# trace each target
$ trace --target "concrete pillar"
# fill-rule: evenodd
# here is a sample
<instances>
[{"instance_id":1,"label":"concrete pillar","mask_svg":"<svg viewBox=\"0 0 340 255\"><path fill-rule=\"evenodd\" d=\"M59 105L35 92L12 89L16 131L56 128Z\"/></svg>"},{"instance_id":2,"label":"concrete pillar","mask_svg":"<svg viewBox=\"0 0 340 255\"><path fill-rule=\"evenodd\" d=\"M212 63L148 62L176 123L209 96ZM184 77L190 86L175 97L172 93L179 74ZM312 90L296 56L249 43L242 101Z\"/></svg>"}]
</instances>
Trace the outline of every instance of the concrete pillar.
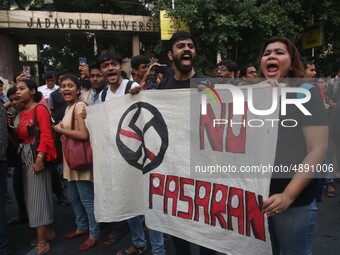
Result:
<instances>
[{"instance_id":1,"label":"concrete pillar","mask_svg":"<svg viewBox=\"0 0 340 255\"><path fill-rule=\"evenodd\" d=\"M14 74L20 71L19 68L19 55L18 44L16 40L12 37L7 35L1 35L0 33L0 50L1 54L0 69L0 76L12 82Z\"/></svg>"},{"instance_id":2,"label":"concrete pillar","mask_svg":"<svg viewBox=\"0 0 340 255\"><path fill-rule=\"evenodd\" d=\"M139 36L137 35L133 35L132 38L132 56L140 55L140 43Z\"/></svg>"}]
</instances>

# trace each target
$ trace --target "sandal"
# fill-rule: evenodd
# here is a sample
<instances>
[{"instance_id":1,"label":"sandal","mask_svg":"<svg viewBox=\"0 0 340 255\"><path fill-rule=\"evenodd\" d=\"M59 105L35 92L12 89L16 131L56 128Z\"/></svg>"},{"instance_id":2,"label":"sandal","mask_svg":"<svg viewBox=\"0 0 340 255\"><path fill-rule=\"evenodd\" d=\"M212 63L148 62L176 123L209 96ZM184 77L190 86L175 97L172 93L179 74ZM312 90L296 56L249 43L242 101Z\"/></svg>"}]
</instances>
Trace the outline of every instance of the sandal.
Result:
<instances>
[{"instance_id":1,"label":"sandal","mask_svg":"<svg viewBox=\"0 0 340 255\"><path fill-rule=\"evenodd\" d=\"M47 241L53 241L56 237L56 235L54 231L51 235L46 238ZM32 246L37 246L38 244L38 239L36 238L32 240L30 244Z\"/></svg>"},{"instance_id":2,"label":"sandal","mask_svg":"<svg viewBox=\"0 0 340 255\"><path fill-rule=\"evenodd\" d=\"M117 231L113 231L113 232L109 234L105 240L103 242L104 246L109 247L117 244L123 236L124 234Z\"/></svg>"},{"instance_id":3,"label":"sandal","mask_svg":"<svg viewBox=\"0 0 340 255\"><path fill-rule=\"evenodd\" d=\"M51 249L51 248L49 244L50 243L44 242L42 243L38 243L37 246L37 255L42 255L50 251Z\"/></svg>"},{"instance_id":4,"label":"sandal","mask_svg":"<svg viewBox=\"0 0 340 255\"><path fill-rule=\"evenodd\" d=\"M327 184L326 187L326 196L329 197L334 197L336 196L336 192L335 187L333 184Z\"/></svg>"},{"instance_id":5,"label":"sandal","mask_svg":"<svg viewBox=\"0 0 340 255\"><path fill-rule=\"evenodd\" d=\"M139 248L134 245L133 245L126 249L123 249L117 252L116 255L133 255L144 254L147 250L147 246L141 247Z\"/></svg>"}]
</instances>

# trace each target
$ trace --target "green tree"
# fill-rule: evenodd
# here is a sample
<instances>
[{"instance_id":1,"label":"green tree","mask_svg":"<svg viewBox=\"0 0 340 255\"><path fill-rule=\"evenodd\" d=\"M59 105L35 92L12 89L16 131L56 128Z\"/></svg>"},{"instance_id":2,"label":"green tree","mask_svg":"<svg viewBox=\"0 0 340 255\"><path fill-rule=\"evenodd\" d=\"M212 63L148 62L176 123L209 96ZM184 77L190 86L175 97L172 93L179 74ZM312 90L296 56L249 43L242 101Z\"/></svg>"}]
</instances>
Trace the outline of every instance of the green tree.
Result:
<instances>
[{"instance_id":1,"label":"green tree","mask_svg":"<svg viewBox=\"0 0 340 255\"><path fill-rule=\"evenodd\" d=\"M144 2L137 0L54 0L52 4L44 4L44 0L15 0L20 10L21 9L58 11L61 12L78 12L101 13L137 15L143 15L150 16L151 14L150 10L145 6ZM93 43L93 38L89 38L87 32L80 32L64 36L68 39L62 43L55 43L52 45L40 45L40 53L41 69L49 70L68 71L74 73L78 73L78 57L87 57L89 63L94 62ZM0 0L0 9L8 10L10 7L10 0ZM118 50L124 56L130 56L126 47ZM101 45L101 42L98 42L98 50L107 47L106 45Z\"/></svg>"},{"instance_id":2,"label":"green tree","mask_svg":"<svg viewBox=\"0 0 340 255\"><path fill-rule=\"evenodd\" d=\"M168 0L159 0L159 9L166 9L173 17L182 19L187 22L195 39L197 40L199 53L199 68L206 72L211 67L216 60L216 55L219 51L223 58L228 58L234 60L241 66L250 62L256 62L260 48L265 38L275 35L285 36L293 40L300 49L303 59L311 58L311 50L302 50L301 45L301 38L303 30L314 24L324 23L325 31L325 43L323 47L318 47L315 51L315 59L324 64L317 66L321 73L330 68L331 64L325 65L333 60L339 52L339 30L335 28L340 25L340 15L338 15L340 8L338 1L322 0L243 0L230 1L210 0L175 0L175 7L173 10Z\"/></svg>"},{"instance_id":3,"label":"green tree","mask_svg":"<svg viewBox=\"0 0 340 255\"><path fill-rule=\"evenodd\" d=\"M135 15L150 15L150 11L145 6L142 1L136 0L71 0L54 0L52 4L45 4L43 0L15 0L15 1L20 9L41 10L59 11L70 12L79 12L102 13L120 14ZM10 5L10 0L0 0L0 9L9 9Z\"/></svg>"}]
</instances>

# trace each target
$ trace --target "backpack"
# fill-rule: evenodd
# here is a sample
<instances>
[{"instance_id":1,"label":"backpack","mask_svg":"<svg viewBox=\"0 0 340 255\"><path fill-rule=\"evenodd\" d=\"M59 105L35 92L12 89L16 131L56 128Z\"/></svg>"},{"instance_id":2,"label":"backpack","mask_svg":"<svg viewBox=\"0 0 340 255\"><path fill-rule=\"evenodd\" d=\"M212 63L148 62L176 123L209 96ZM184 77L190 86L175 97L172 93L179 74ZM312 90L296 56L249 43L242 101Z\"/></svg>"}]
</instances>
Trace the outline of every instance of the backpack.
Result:
<instances>
[{"instance_id":1,"label":"backpack","mask_svg":"<svg viewBox=\"0 0 340 255\"><path fill-rule=\"evenodd\" d=\"M104 102L106 98L107 93L109 86L106 86L103 90L101 96L101 101ZM131 87L134 82L135 81L128 81L127 85L126 86L125 93L123 94L128 94Z\"/></svg>"}]
</instances>

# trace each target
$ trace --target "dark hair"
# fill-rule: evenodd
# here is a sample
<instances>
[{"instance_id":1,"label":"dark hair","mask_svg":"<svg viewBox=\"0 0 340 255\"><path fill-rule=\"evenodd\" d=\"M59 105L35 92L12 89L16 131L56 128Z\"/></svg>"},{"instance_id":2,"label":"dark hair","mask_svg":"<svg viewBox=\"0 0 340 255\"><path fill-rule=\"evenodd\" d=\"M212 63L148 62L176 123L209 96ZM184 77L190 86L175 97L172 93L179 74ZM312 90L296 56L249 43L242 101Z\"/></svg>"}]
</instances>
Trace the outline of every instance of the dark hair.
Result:
<instances>
[{"instance_id":1,"label":"dark hair","mask_svg":"<svg viewBox=\"0 0 340 255\"><path fill-rule=\"evenodd\" d=\"M185 31L178 31L174 33L170 39L168 45L168 50L172 52L174 44L179 40L182 40L191 39L193 42L195 46L196 44L190 33Z\"/></svg>"},{"instance_id":2,"label":"dark hair","mask_svg":"<svg viewBox=\"0 0 340 255\"><path fill-rule=\"evenodd\" d=\"M138 69L139 65L144 64L148 64L150 63L150 59L143 55L136 55L138 56L133 56L131 59L131 67L134 69Z\"/></svg>"},{"instance_id":3,"label":"dark hair","mask_svg":"<svg viewBox=\"0 0 340 255\"><path fill-rule=\"evenodd\" d=\"M328 71L325 73L325 77L330 76L332 76L333 72L332 74L332 71Z\"/></svg>"},{"instance_id":4,"label":"dark hair","mask_svg":"<svg viewBox=\"0 0 340 255\"><path fill-rule=\"evenodd\" d=\"M60 79L61 84L64 80L71 80L76 85L77 89L81 89L82 85L81 82L77 76L73 74L64 74Z\"/></svg>"},{"instance_id":5,"label":"dark hair","mask_svg":"<svg viewBox=\"0 0 340 255\"><path fill-rule=\"evenodd\" d=\"M20 72L15 73L13 77L13 80L15 84L16 82L16 78L22 74L21 70Z\"/></svg>"},{"instance_id":6,"label":"dark hair","mask_svg":"<svg viewBox=\"0 0 340 255\"><path fill-rule=\"evenodd\" d=\"M241 78L245 76L246 76L247 72L247 69L251 67L255 67L256 68L254 64L250 63L244 66L240 69L240 76Z\"/></svg>"},{"instance_id":7,"label":"dark hair","mask_svg":"<svg viewBox=\"0 0 340 255\"><path fill-rule=\"evenodd\" d=\"M121 64L123 59L122 58L119 54L111 52L104 52L100 53L97 59L97 65L99 66L103 63L110 60L117 62L120 64Z\"/></svg>"},{"instance_id":8,"label":"dark hair","mask_svg":"<svg viewBox=\"0 0 340 255\"><path fill-rule=\"evenodd\" d=\"M259 67L258 77L264 78L263 71L262 73L261 66L261 59L266 48L269 44L277 42L280 42L286 45L288 53L289 53L291 60L291 70L289 70L287 79L288 78L304 78L305 76L305 70L301 61L299 52L296 47L293 43L292 41L285 37L281 37L275 36L265 41L258 60L260 69Z\"/></svg>"},{"instance_id":9,"label":"dark hair","mask_svg":"<svg viewBox=\"0 0 340 255\"><path fill-rule=\"evenodd\" d=\"M236 76L237 70L238 72L238 67L236 63L236 62L229 60L223 60L221 61L220 62L216 64L216 67L222 66L226 66L229 72L234 72Z\"/></svg>"},{"instance_id":10,"label":"dark hair","mask_svg":"<svg viewBox=\"0 0 340 255\"><path fill-rule=\"evenodd\" d=\"M304 69L307 69L308 65L314 65L315 64L314 60L307 60L309 61L304 61L303 64Z\"/></svg>"},{"instance_id":11,"label":"dark hair","mask_svg":"<svg viewBox=\"0 0 340 255\"><path fill-rule=\"evenodd\" d=\"M99 69L100 71L100 66L96 63L91 63L89 66L89 72L93 69Z\"/></svg>"},{"instance_id":12,"label":"dark hair","mask_svg":"<svg viewBox=\"0 0 340 255\"><path fill-rule=\"evenodd\" d=\"M336 60L334 64L333 69L333 70L335 73L336 75L340 70L340 58L339 58L337 59Z\"/></svg>"},{"instance_id":13,"label":"dark hair","mask_svg":"<svg viewBox=\"0 0 340 255\"><path fill-rule=\"evenodd\" d=\"M127 73L123 70L121 70L121 75L123 79L128 79L128 77Z\"/></svg>"},{"instance_id":14,"label":"dark hair","mask_svg":"<svg viewBox=\"0 0 340 255\"><path fill-rule=\"evenodd\" d=\"M4 83L0 78L0 86L4 85Z\"/></svg>"},{"instance_id":15,"label":"dark hair","mask_svg":"<svg viewBox=\"0 0 340 255\"><path fill-rule=\"evenodd\" d=\"M22 82L26 84L26 85L29 89L31 92L34 88L35 92L35 94L33 94L33 101L37 103L40 102L43 97L42 93L38 91L38 89L37 85L33 80L29 79L24 79L19 81L20 82Z\"/></svg>"},{"instance_id":16,"label":"dark hair","mask_svg":"<svg viewBox=\"0 0 340 255\"><path fill-rule=\"evenodd\" d=\"M15 95L17 90L18 89L14 86L10 88L7 90L7 95L8 99L11 95Z\"/></svg>"}]
</instances>

